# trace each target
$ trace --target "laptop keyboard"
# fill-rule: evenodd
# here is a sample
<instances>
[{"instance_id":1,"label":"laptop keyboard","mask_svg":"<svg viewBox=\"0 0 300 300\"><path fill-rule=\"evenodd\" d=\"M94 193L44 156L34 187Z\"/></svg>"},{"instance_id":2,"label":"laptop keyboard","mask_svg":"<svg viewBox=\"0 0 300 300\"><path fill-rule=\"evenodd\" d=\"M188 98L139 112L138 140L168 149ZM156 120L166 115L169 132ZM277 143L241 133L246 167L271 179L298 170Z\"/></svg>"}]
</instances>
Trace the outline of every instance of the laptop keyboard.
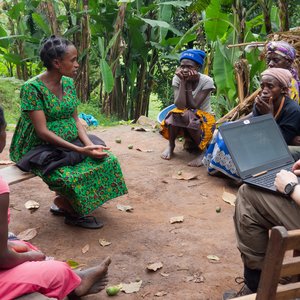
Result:
<instances>
[{"instance_id":1,"label":"laptop keyboard","mask_svg":"<svg viewBox=\"0 0 300 300\"><path fill-rule=\"evenodd\" d=\"M275 178L278 171L274 171L276 172L268 173L267 173L263 175L257 177L253 177L251 180L251 184L252 183L263 186L268 187L272 187L274 184ZM288 166L288 167L280 169L281 170L283 169L288 171L292 171L292 166Z\"/></svg>"}]
</instances>

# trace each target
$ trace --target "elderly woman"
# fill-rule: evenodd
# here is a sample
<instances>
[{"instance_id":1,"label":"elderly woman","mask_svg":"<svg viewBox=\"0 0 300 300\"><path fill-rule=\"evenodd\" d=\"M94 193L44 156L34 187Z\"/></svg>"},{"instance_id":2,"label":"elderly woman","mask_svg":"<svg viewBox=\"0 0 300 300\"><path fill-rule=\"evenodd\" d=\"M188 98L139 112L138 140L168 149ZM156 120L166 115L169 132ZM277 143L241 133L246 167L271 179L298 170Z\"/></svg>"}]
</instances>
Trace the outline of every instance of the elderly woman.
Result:
<instances>
[{"instance_id":1,"label":"elderly woman","mask_svg":"<svg viewBox=\"0 0 300 300\"><path fill-rule=\"evenodd\" d=\"M294 138L300 135L300 106L294 101L289 98L289 90L292 74L288 70L280 68L270 68L261 73L261 93L256 97L253 109L253 117L265 114L272 113L279 127L287 144L291 146L294 142ZM239 176L226 146L222 137L218 133L217 141L215 145L213 161L214 167L213 174L218 171L234 179L239 179ZM210 159L206 155L205 159ZM209 161L212 162L212 156Z\"/></svg>"},{"instance_id":2,"label":"elderly woman","mask_svg":"<svg viewBox=\"0 0 300 300\"><path fill-rule=\"evenodd\" d=\"M266 49L267 50L266 57L267 64L269 68L281 68L289 70L293 76L291 80L290 93L289 97L299 103L299 92L300 84L299 80L298 73L294 65L294 62L296 58L296 52L295 48L291 46L291 45L284 41L272 41L267 44Z\"/></svg>"},{"instance_id":3,"label":"elderly woman","mask_svg":"<svg viewBox=\"0 0 300 300\"><path fill-rule=\"evenodd\" d=\"M93 216L87 215L104 203L109 200L127 193L127 189L123 177L121 169L116 157L112 154L107 152L107 148L102 140L95 136L88 135L79 120L76 109L79 104L73 79L76 75L79 67L77 50L70 41L56 36L52 36L43 43L40 53L41 60L46 68L45 72L27 81L21 88L21 115L14 133L10 149L10 157L23 170L29 170L41 177L51 190L55 191L57 195L54 200L55 205L49 210L54 214L64 215L66 224L92 229L101 228L104 224Z\"/></svg>"},{"instance_id":4,"label":"elderly woman","mask_svg":"<svg viewBox=\"0 0 300 300\"><path fill-rule=\"evenodd\" d=\"M161 134L169 140L169 144L165 151L161 155L162 159L170 160L174 153L175 141L178 136L184 136L185 140L185 148L196 148L198 152L203 150L211 139L215 126L215 118L210 105L210 97L211 91L215 88L212 78L199 72L199 70L203 65L205 57L205 52L201 50L191 49L181 52L180 59L180 65L176 70L172 83L174 92L174 103L176 108L169 112L162 124ZM202 165L202 158L200 154L187 165L197 167Z\"/></svg>"}]
</instances>

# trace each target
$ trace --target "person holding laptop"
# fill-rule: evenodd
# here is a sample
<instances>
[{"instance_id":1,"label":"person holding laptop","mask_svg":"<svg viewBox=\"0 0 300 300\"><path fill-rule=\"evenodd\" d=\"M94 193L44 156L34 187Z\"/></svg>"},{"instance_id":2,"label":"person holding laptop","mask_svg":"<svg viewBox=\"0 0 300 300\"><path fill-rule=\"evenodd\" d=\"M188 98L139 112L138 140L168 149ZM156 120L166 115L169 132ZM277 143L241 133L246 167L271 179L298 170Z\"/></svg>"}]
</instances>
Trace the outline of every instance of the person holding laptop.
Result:
<instances>
[{"instance_id":1,"label":"person holding laptop","mask_svg":"<svg viewBox=\"0 0 300 300\"><path fill-rule=\"evenodd\" d=\"M226 291L223 295L223 300L231 299L240 296L251 294L256 292L258 287L263 263L269 239L269 230L275 226L283 226L288 230L300 229L300 187L297 176L300 176L300 159L293 166L293 172L282 170L277 174L274 183L279 193L272 193L244 184L239 189L235 205L234 222L238 248L241 253L241 257L244 265L244 285L239 292L231 291Z\"/></svg>"}]
</instances>

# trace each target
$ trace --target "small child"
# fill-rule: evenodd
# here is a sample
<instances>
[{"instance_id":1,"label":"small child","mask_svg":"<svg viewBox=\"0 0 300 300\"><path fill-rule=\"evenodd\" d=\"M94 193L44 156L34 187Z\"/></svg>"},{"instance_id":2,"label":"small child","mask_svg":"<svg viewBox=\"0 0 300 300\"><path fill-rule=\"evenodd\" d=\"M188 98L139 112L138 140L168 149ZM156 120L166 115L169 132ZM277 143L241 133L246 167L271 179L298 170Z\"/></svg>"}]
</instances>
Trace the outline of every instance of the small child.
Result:
<instances>
[{"instance_id":1,"label":"small child","mask_svg":"<svg viewBox=\"0 0 300 300\"><path fill-rule=\"evenodd\" d=\"M215 126L215 118L210 105L210 94L215 88L212 78L199 72L199 70L203 65L206 54L201 50L190 49L181 53L180 58L180 65L176 70L172 83L174 92L174 104L177 107L170 111L161 125L162 127L161 133L165 138L169 140L169 144L165 151L161 155L162 158L168 160L172 158L174 151L176 137L180 135L185 137L185 147L187 150L192 149L196 149L200 152L204 150L211 139ZM202 166L202 156L201 153L187 165L197 167Z\"/></svg>"},{"instance_id":2,"label":"small child","mask_svg":"<svg viewBox=\"0 0 300 300\"><path fill-rule=\"evenodd\" d=\"M78 297L99 292L104 289L107 282L107 273L108 267L111 261L109 257L104 260L101 264L83 271L73 271L66 263L53 260L45 260L46 256L34 246L29 243L23 241L17 240L13 234L8 234L9 212L9 186L1 176L0 179L0 300L23 299L50 299L46 297L57 299L63 299L67 296L72 297ZM0 152L2 152L6 143L6 125L3 110L0 106Z\"/></svg>"}]
</instances>

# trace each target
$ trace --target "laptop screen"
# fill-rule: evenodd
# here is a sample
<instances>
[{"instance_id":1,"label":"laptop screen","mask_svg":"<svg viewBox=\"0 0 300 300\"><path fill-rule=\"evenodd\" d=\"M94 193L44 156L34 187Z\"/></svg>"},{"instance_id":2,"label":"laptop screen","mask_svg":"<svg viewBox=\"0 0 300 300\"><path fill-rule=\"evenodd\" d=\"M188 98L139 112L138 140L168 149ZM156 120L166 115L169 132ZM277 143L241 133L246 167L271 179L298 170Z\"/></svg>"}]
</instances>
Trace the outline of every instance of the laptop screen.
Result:
<instances>
[{"instance_id":1,"label":"laptop screen","mask_svg":"<svg viewBox=\"0 0 300 300\"><path fill-rule=\"evenodd\" d=\"M278 126L271 115L256 117L249 120L240 121L219 127L226 145L242 178L243 173L247 176L252 175L261 171L277 167L293 161L281 132Z\"/></svg>"}]
</instances>

